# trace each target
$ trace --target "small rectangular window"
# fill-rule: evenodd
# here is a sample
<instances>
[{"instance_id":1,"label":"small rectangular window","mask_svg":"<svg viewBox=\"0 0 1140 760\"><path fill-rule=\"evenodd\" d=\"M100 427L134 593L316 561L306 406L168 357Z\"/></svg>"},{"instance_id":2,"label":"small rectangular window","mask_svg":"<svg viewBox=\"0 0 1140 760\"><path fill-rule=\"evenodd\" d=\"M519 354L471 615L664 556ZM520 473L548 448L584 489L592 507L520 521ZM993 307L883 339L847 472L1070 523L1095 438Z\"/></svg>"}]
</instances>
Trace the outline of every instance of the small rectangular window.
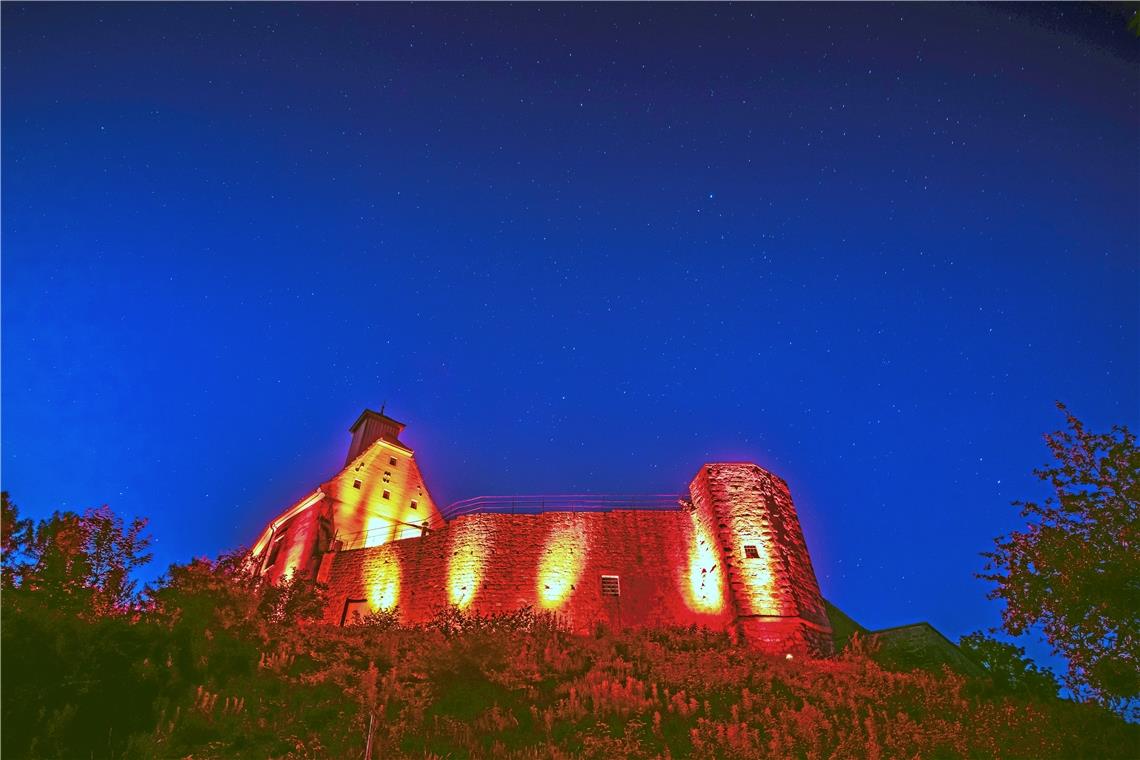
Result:
<instances>
[{"instance_id":1,"label":"small rectangular window","mask_svg":"<svg viewBox=\"0 0 1140 760\"><path fill-rule=\"evenodd\" d=\"M371 612L366 599L346 599L341 619L341 626L358 624L363 621L361 620Z\"/></svg>"},{"instance_id":2,"label":"small rectangular window","mask_svg":"<svg viewBox=\"0 0 1140 760\"><path fill-rule=\"evenodd\" d=\"M355 479L353 483L353 488L358 490L361 489L362 485L362 481L358 479Z\"/></svg>"},{"instance_id":3,"label":"small rectangular window","mask_svg":"<svg viewBox=\"0 0 1140 760\"><path fill-rule=\"evenodd\" d=\"M411 500L410 504L410 508L414 510L416 510L418 506L416 500Z\"/></svg>"},{"instance_id":4,"label":"small rectangular window","mask_svg":"<svg viewBox=\"0 0 1140 760\"><path fill-rule=\"evenodd\" d=\"M760 556L757 546L753 545L745 545L744 548L745 557L747 558L758 559Z\"/></svg>"},{"instance_id":5,"label":"small rectangular window","mask_svg":"<svg viewBox=\"0 0 1140 760\"><path fill-rule=\"evenodd\" d=\"M620 581L619 576L613 575L601 575L601 588L603 596L611 596L616 597L620 596Z\"/></svg>"},{"instance_id":6,"label":"small rectangular window","mask_svg":"<svg viewBox=\"0 0 1140 760\"><path fill-rule=\"evenodd\" d=\"M390 499L391 497L390 491L386 490L384 490L382 495L384 499Z\"/></svg>"},{"instance_id":7,"label":"small rectangular window","mask_svg":"<svg viewBox=\"0 0 1140 760\"><path fill-rule=\"evenodd\" d=\"M389 465L393 466L397 465L397 458L395 457L390 457L389 461Z\"/></svg>"}]
</instances>

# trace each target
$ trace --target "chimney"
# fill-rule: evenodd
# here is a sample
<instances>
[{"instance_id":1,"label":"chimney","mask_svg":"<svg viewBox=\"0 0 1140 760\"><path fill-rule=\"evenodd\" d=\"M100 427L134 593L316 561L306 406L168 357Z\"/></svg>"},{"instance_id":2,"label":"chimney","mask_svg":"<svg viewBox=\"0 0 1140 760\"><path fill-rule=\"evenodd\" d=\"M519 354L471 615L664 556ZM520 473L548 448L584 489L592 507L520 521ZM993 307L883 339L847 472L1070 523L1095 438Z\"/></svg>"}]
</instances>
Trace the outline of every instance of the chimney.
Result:
<instances>
[{"instance_id":1,"label":"chimney","mask_svg":"<svg viewBox=\"0 0 1140 760\"><path fill-rule=\"evenodd\" d=\"M400 441L398 437L405 425L385 415L382 408L380 413L366 408L349 429L352 434L352 438L346 461L346 465L358 456L378 439L382 439L393 443L401 447L406 448Z\"/></svg>"}]
</instances>

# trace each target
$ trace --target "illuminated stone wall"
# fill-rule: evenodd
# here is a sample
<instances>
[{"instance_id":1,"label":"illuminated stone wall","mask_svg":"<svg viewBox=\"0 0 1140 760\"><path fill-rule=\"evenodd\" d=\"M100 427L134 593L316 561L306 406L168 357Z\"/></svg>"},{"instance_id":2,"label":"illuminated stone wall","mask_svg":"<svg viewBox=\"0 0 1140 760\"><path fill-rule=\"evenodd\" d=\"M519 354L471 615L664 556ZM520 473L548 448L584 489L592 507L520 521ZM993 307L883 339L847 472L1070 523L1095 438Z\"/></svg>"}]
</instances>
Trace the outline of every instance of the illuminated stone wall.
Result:
<instances>
[{"instance_id":1,"label":"illuminated stone wall","mask_svg":"<svg viewBox=\"0 0 1140 760\"><path fill-rule=\"evenodd\" d=\"M396 610L406 622L423 622L448 605L483 614L509 612L527 606L556 613L572 630L587 631L599 623L615 627L695 624L733 632L771 652L825 654L832 652L831 631L794 506L785 481L751 463L705 464L690 484L689 503L677 511L548 512L536 515L472 514L444 523L411 451L397 439L404 426L380 412L364 411L353 427L352 452L359 451L338 474L279 515L257 539L249 557L270 582L292 574L314 577L330 587L329 621L339 623L347 611Z\"/></svg>"},{"instance_id":2,"label":"illuminated stone wall","mask_svg":"<svg viewBox=\"0 0 1140 760\"><path fill-rule=\"evenodd\" d=\"M393 576L399 576L399 591L394 602L404 620L411 622L428 620L438 608L449 605L484 614L512 611L527 605L557 613L572 630L589 631L598 621L614 627L694 623L723 631L734 617L722 596L701 598L693 594L691 564L692 520L689 513L616 510L608 513L552 512L535 515L475 514L455 519L447 527L422 538L394 542L385 546L337 553L328 572L330 622L339 622L347 601L391 597L374 589L391 587ZM619 576L619 596L602 594L602 575Z\"/></svg>"},{"instance_id":3,"label":"illuminated stone wall","mask_svg":"<svg viewBox=\"0 0 1140 760\"><path fill-rule=\"evenodd\" d=\"M321 500L317 502L293 516L275 530L267 532L267 541L272 538L272 543L267 543L267 550L272 550L274 544L278 544L274 563L265 569L265 577L274 583L284 577L297 573L307 573L313 562L319 529L320 515L328 510Z\"/></svg>"},{"instance_id":4,"label":"illuminated stone wall","mask_svg":"<svg viewBox=\"0 0 1140 760\"><path fill-rule=\"evenodd\" d=\"M826 654L831 652L830 627L788 489L782 480L752 464L716 464L704 466L690 487L692 508L675 511L549 512L536 515L476 514L460 517L428 535L328 556L321 573L330 590L329 622L340 622L348 602L356 609L396 609L406 622L423 622L448 604L483 614L512 611L526 605L558 614L572 630L589 631L599 621L613 627L696 624L739 633L769 652ZM603 594L602 576L618 576L618 596Z\"/></svg>"},{"instance_id":5,"label":"illuminated stone wall","mask_svg":"<svg viewBox=\"0 0 1140 760\"><path fill-rule=\"evenodd\" d=\"M406 448L380 439L352 461L335 477L321 486L334 505L333 519L338 537L353 545L360 543L369 546L376 546L396 540L419 536L421 524L434 524L440 521L439 514L424 481L412 452Z\"/></svg>"},{"instance_id":6,"label":"illuminated stone wall","mask_svg":"<svg viewBox=\"0 0 1140 760\"><path fill-rule=\"evenodd\" d=\"M770 648L804 652L831 653L831 631L816 578L789 489L782 479L751 463L706 464L692 481L690 491L696 513L715 525L716 538L722 550L732 604L736 611L736 623L743 635Z\"/></svg>"},{"instance_id":7,"label":"illuminated stone wall","mask_svg":"<svg viewBox=\"0 0 1140 760\"><path fill-rule=\"evenodd\" d=\"M260 564L262 575L273 583L295 572L312 577L334 539L346 547L373 547L421 535L423 526L443 522L410 449L386 440L377 440L336 475L303 500L286 511L265 529L250 554Z\"/></svg>"}]
</instances>

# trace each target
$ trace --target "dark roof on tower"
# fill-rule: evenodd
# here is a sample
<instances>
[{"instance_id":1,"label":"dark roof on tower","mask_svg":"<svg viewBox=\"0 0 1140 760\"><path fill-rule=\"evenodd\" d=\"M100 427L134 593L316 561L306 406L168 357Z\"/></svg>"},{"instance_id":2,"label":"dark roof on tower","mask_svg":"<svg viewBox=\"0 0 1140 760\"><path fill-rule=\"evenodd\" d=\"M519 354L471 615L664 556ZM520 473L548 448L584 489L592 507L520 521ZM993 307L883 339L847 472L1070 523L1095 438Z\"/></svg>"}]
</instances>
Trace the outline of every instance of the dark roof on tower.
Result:
<instances>
[{"instance_id":1,"label":"dark roof on tower","mask_svg":"<svg viewBox=\"0 0 1140 760\"><path fill-rule=\"evenodd\" d=\"M382 412L378 412L365 408L353 424L349 427L349 432L355 432L356 428L369 416L378 417L385 421L398 426L401 430L405 428L406 424L398 421Z\"/></svg>"}]
</instances>

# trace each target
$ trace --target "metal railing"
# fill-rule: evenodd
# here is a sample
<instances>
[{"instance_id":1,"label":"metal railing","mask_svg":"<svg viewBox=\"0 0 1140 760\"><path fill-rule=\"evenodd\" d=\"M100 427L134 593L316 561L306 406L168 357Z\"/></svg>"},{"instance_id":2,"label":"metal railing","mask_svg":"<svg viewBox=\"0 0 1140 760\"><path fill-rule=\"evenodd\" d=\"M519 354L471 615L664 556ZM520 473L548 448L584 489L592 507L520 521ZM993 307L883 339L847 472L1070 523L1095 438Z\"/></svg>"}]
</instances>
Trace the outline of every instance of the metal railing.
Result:
<instances>
[{"instance_id":1,"label":"metal railing","mask_svg":"<svg viewBox=\"0 0 1140 760\"><path fill-rule=\"evenodd\" d=\"M441 509L440 513L445 520L476 513L517 514L536 514L553 511L600 512L622 509L660 511L671 511L680 509L681 496L677 494L559 494L546 495L479 496L455 502Z\"/></svg>"},{"instance_id":2,"label":"metal railing","mask_svg":"<svg viewBox=\"0 0 1140 760\"><path fill-rule=\"evenodd\" d=\"M439 516L432 520L416 524L394 521L380 527L348 534L338 534L335 538L340 550L351 550L419 536L445 525L447 521L463 516L482 513L532 515L548 512L606 512L617 510L674 511L681 510L682 494L558 494L554 495L529 495L479 496L454 502L439 510Z\"/></svg>"},{"instance_id":3,"label":"metal railing","mask_svg":"<svg viewBox=\"0 0 1140 760\"><path fill-rule=\"evenodd\" d=\"M380 545L399 540L418 537L430 531L432 527L439 527L440 523L434 525L416 525L394 522L394 523L367 530L344 534L338 533L334 538L334 545L339 544L338 550L345 551Z\"/></svg>"}]
</instances>

